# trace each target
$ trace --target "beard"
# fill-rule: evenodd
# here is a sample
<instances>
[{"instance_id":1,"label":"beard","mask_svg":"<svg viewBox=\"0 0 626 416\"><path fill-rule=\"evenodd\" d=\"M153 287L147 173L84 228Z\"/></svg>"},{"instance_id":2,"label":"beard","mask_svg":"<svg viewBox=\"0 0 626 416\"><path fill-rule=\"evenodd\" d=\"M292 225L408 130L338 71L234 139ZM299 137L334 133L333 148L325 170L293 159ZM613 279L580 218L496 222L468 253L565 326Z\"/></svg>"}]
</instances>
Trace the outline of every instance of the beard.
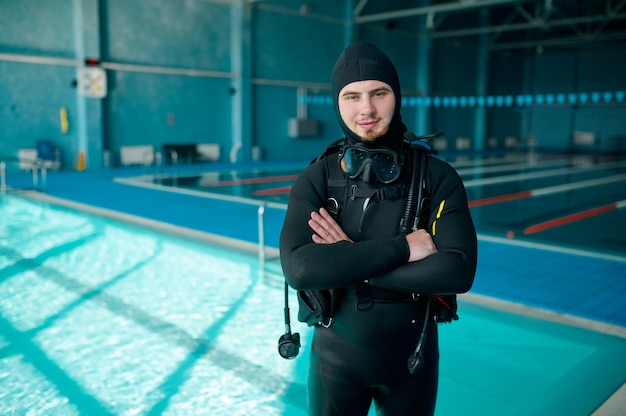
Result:
<instances>
[{"instance_id":1,"label":"beard","mask_svg":"<svg viewBox=\"0 0 626 416\"><path fill-rule=\"evenodd\" d=\"M390 124L387 124L377 129L366 130L364 135L362 137L361 135L361 140L369 142L375 141L377 139L385 135L389 130Z\"/></svg>"}]
</instances>

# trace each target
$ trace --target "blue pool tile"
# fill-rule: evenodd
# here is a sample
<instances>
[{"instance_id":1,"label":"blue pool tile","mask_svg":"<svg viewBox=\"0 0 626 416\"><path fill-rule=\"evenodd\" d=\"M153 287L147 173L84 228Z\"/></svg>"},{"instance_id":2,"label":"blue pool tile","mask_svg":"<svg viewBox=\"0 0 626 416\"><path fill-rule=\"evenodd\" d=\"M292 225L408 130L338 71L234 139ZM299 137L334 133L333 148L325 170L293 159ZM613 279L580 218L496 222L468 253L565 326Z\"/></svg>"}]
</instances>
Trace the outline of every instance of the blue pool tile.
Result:
<instances>
[{"instance_id":1,"label":"blue pool tile","mask_svg":"<svg viewBox=\"0 0 626 416\"><path fill-rule=\"evenodd\" d=\"M472 292L516 302L622 326L626 326L626 263L614 260L586 256L531 247L481 240L479 244L479 267Z\"/></svg>"}]
</instances>

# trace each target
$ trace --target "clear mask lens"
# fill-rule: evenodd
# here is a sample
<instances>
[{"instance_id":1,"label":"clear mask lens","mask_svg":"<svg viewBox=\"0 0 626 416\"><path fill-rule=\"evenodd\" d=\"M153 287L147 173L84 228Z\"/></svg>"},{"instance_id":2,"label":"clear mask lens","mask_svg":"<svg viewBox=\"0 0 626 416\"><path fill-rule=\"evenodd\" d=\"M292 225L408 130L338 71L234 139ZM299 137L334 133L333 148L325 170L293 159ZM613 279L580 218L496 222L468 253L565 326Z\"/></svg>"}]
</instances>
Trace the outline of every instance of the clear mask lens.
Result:
<instances>
[{"instance_id":1,"label":"clear mask lens","mask_svg":"<svg viewBox=\"0 0 626 416\"><path fill-rule=\"evenodd\" d=\"M389 149L368 149L361 147L345 147L339 159L339 164L343 171L351 178L356 178L365 171L369 173L373 172L380 183L390 183L396 180L400 176L401 170L397 153Z\"/></svg>"}]
</instances>

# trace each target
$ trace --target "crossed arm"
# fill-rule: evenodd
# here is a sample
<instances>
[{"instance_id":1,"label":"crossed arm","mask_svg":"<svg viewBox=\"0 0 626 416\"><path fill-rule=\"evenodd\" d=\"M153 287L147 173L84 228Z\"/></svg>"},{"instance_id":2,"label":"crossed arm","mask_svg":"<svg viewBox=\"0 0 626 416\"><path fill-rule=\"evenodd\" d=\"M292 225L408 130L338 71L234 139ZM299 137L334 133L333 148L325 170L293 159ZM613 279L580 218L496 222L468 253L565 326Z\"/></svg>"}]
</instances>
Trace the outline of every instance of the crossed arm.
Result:
<instances>
[{"instance_id":1,"label":"crossed arm","mask_svg":"<svg viewBox=\"0 0 626 416\"><path fill-rule=\"evenodd\" d=\"M330 244L342 241L353 242L329 213L324 208L320 208L319 212L313 211L309 220L308 224L314 232L311 239L318 244ZM421 260L437 252L437 248L434 243L432 237L426 230L418 229L405 236L410 252L408 262L413 262Z\"/></svg>"},{"instance_id":2,"label":"crossed arm","mask_svg":"<svg viewBox=\"0 0 626 416\"><path fill-rule=\"evenodd\" d=\"M344 230L322 206L327 192L323 165L312 165L318 169L304 171L294 185L280 239L281 264L289 284L296 289L317 289L342 288L366 279L373 285L399 291L436 294L463 293L471 288L476 268L477 254L476 236L461 180L451 168L433 159L431 199L438 202L430 212L428 230L417 230L405 236L399 235L378 240L352 240Z\"/></svg>"}]
</instances>

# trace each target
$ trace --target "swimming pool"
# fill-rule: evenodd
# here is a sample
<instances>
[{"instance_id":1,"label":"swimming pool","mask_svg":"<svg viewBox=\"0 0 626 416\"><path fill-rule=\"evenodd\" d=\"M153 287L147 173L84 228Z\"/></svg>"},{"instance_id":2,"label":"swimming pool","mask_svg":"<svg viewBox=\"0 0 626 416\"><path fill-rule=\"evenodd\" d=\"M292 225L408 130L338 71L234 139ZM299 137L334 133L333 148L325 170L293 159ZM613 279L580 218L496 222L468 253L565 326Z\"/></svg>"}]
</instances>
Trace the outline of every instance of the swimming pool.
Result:
<instances>
[{"instance_id":1,"label":"swimming pool","mask_svg":"<svg viewBox=\"0 0 626 416\"><path fill-rule=\"evenodd\" d=\"M626 158L617 156L602 158L596 156L538 155L536 160L530 164L525 154L494 157L479 157L448 160L464 181L475 226L481 234L512 239L538 244L546 244L626 259L626 240L622 231L626 224ZM117 177L116 181L124 184L225 200L244 201L254 204L266 203L286 206L291 186L306 164L266 164L262 166L239 169L214 167L207 171L190 170L149 174L133 177Z\"/></svg>"},{"instance_id":2,"label":"swimming pool","mask_svg":"<svg viewBox=\"0 0 626 416\"><path fill-rule=\"evenodd\" d=\"M277 354L277 340L283 331L282 278L275 262L269 262L267 271L260 271L258 256L251 251L157 231L13 195L3 196L0 208L0 414L65 415L93 414L130 415L306 415L305 379L311 330L294 321L293 329L301 334L303 346L299 357L289 362ZM441 378L437 415L588 415L626 381L626 339L483 306L460 298L460 321L441 327Z\"/></svg>"},{"instance_id":3,"label":"swimming pool","mask_svg":"<svg viewBox=\"0 0 626 416\"><path fill-rule=\"evenodd\" d=\"M117 182L140 186L153 187L163 189L195 193L232 200L261 201L286 205L288 201L288 195L291 187L306 164L291 164L286 166L276 166L269 168L231 169L219 169L199 172L195 171L189 172L174 172L151 174L144 174L140 176L127 178L121 177L115 178Z\"/></svg>"}]
</instances>

